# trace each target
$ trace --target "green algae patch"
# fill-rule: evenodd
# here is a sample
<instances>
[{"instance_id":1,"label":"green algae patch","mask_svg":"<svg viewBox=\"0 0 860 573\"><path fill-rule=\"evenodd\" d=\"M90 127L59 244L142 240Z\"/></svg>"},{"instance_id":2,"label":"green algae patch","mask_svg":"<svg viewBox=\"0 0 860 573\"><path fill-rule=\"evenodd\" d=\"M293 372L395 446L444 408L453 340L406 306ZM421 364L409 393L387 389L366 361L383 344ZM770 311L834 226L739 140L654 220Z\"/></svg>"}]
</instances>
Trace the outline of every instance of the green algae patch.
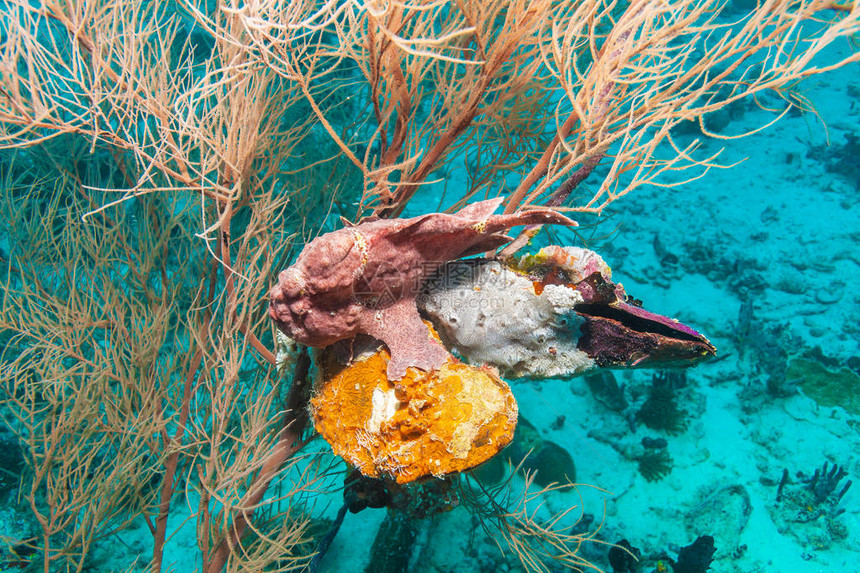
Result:
<instances>
[{"instance_id":1,"label":"green algae patch","mask_svg":"<svg viewBox=\"0 0 860 573\"><path fill-rule=\"evenodd\" d=\"M822 406L831 407L841 407L850 413L856 415L860 414L860 376L848 368L843 367L836 370L829 369L818 361L801 358L794 358L789 363L785 379L792 380L798 380L804 393Z\"/></svg>"}]
</instances>

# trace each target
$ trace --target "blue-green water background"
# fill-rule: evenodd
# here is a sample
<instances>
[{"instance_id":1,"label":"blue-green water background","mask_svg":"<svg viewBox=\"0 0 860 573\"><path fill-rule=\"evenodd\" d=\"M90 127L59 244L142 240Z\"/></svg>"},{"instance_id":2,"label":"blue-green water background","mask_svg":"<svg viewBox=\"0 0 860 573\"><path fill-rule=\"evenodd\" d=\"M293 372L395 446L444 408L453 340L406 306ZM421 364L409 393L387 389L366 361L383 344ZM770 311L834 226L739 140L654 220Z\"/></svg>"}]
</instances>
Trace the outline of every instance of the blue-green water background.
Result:
<instances>
[{"instance_id":1,"label":"blue-green water background","mask_svg":"<svg viewBox=\"0 0 860 573\"><path fill-rule=\"evenodd\" d=\"M712 571L763 572L860 571L860 517L858 485L837 500L832 495L809 508L790 494L806 489L817 468L840 466L846 473L834 490L837 496L848 481L860 479L860 411L856 410L860 367L860 212L860 67L856 65L804 82L800 87L819 114L792 114L770 128L740 140L717 140L692 130L679 136L681 142L701 138L705 156L725 147L719 161L731 169L717 169L679 189L642 188L613 205L593 234L577 235L567 230L555 231L550 239L561 244L584 244L600 253L613 269L615 279L651 311L675 317L706 335L718 347L718 358L689 371L675 398L686 419L680 431L653 429L603 404L583 379L511 382L523 416L537 428L542 438L564 447L575 462L577 482L594 486L547 496L546 509L556 512L575 504L600 527L599 539L611 544L625 538L644 555L638 571L654 571L701 535L713 536L716 550ZM516 571L521 565L507 548L503 555L463 507L422 522L418 538L408 547L410 571ZM371 558L371 547L386 510L368 510L348 517L319 568L324 572L363 571ZM772 120L774 115L746 101L720 112L711 128L723 135L742 133ZM644 479L639 465L644 437L666 440L672 468L658 480ZM98 551L126 558L136 552L146 554L149 533L141 528L121 533ZM613 374L633 406L643 404L655 372L620 371ZM172 538L167 557L179 569L195 566L193 526ZM607 546L592 542L582 547L583 556L609 571ZM437 209L433 187L410 204L409 215ZM319 503L318 515L331 517L337 506L337 491L329 503ZM458 173L450 171L449 192L456 196ZM776 496L785 469L789 477L780 500ZM834 49L846 54L852 47L841 44Z\"/></svg>"},{"instance_id":2,"label":"blue-green water background","mask_svg":"<svg viewBox=\"0 0 860 573\"><path fill-rule=\"evenodd\" d=\"M577 482L602 488L549 496L547 506L555 512L579 503L601 528L600 538L613 543L625 538L645 556L636 571L658 571L699 536L712 535L716 549L711 571L763 572L860 571L860 516L856 486L835 502L847 482L860 477L860 427L856 399L860 369L860 248L860 215L857 204L860 190L860 70L856 64L800 84L819 115L794 113L762 132L737 140L710 139L693 130L679 138L682 144L700 137L705 156L724 148L718 163L735 167L715 170L678 189L646 188L620 199L585 243L600 253L613 269L613 277L650 310L676 318L705 334L718 347L717 359L687 371L687 386L677 393L678 407L686 412L684 430L677 432L650 429L601 404L583 379L512 383L522 413L545 439L564 446L576 463ZM509 550L503 559L464 511L456 510L427 524L410 565L417 571L478 571L519 570ZM380 512L344 529L324 563L329 572L363 566L369 556L359 557L371 545ZM710 119L721 135L740 134L769 122L775 115L745 101ZM672 461L670 472L660 480L645 480L638 466L642 437L664 438ZM836 464L847 473L820 507L807 507L802 492L825 463L829 474ZM654 375L653 371L614 372L629 397L641 404ZM584 545L583 553L610 572L606 546ZM555 230L553 242L583 244L581 235ZM789 477L779 502L776 494L785 469ZM418 214L425 206L417 197L409 212ZM851 48L841 44L835 50L845 55Z\"/></svg>"}]
</instances>

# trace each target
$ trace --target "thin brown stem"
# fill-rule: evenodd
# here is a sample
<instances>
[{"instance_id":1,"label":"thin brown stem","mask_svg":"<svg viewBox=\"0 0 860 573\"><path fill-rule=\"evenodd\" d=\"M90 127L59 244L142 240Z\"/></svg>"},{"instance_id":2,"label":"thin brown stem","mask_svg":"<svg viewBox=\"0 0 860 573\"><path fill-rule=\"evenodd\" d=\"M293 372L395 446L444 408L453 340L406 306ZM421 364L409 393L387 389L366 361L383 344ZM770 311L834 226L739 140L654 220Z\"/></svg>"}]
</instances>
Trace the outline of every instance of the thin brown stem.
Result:
<instances>
[{"instance_id":1,"label":"thin brown stem","mask_svg":"<svg viewBox=\"0 0 860 573\"><path fill-rule=\"evenodd\" d=\"M574 126L579 120L578 115L572 111L544 150L541 156L526 176L509 197L505 205L504 213L512 213L516 211L525 197L535 184L547 174L550 162L553 156L557 151L561 140L567 137Z\"/></svg>"},{"instance_id":2,"label":"thin brown stem","mask_svg":"<svg viewBox=\"0 0 860 573\"><path fill-rule=\"evenodd\" d=\"M208 559L205 569L208 573L220 573L226 565L232 550L238 545L253 514L269 486L287 460L298 452L303 444L302 437L309 418L307 402L310 390L308 376L311 361L306 348L299 355L296 365L292 383L287 399L287 409L283 417L282 428L277 444L271 451L238 506L228 533L218 544Z\"/></svg>"},{"instance_id":3,"label":"thin brown stem","mask_svg":"<svg viewBox=\"0 0 860 573\"><path fill-rule=\"evenodd\" d=\"M158 506L158 513L155 523L156 529L154 537L153 571L160 572L162 567L164 556L164 544L166 539L167 523L170 510L170 504L174 494L175 486L174 482L179 462L183 437L186 431L195 378L203 359L203 352L202 348L196 351L190 362L184 382L180 412L176 431L164 449L171 451L165 463L165 469L160 488L160 498ZM206 334L208 326L204 324L202 333Z\"/></svg>"}]
</instances>

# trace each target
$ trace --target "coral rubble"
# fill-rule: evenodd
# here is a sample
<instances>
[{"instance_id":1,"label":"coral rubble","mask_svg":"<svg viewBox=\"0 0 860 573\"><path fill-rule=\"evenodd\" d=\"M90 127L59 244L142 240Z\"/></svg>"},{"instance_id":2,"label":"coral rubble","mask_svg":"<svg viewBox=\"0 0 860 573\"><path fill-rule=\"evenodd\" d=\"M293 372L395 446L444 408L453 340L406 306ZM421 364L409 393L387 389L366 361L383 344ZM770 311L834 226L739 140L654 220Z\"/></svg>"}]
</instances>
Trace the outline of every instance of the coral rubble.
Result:
<instances>
[{"instance_id":1,"label":"coral rubble","mask_svg":"<svg viewBox=\"0 0 860 573\"><path fill-rule=\"evenodd\" d=\"M853 483L849 480L840 486L847 473L843 467L835 464L829 468L826 461L821 468L816 468L812 476L806 477L801 473L799 481L791 482L788 470L784 470L776 492L776 503L769 507L772 519L781 533L789 533L810 550L827 550L834 541L841 541L848 537L847 527L838 519L845 510L838 505Z\"/></svg>"},{"instance_id":2,"label":"coral rubble","mask_svg":"<svg viewBox=\"0 0 860 573\"><path fill-rule=\"evenodd\" d=\"M685 528L689 534L695 535L703 531L714 532L718 537L723 555L732 554L737 555L745 550L742 541L753 510L753 503L749 492L745 486L739 483L724 485L724 480L720 478L701 486L695 500L684 515Z\"/></svg>"}]
</instances>

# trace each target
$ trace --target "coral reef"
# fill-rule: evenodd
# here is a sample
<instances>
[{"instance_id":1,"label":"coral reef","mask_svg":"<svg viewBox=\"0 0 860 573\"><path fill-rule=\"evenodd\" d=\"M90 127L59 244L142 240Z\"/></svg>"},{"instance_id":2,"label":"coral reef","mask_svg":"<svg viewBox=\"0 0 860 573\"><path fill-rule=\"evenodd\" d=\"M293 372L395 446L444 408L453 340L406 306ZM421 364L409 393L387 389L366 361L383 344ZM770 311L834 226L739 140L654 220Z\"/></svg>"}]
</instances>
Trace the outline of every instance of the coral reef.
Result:
<instances>
[{"instance_id":1,"label":"coral reef","mask_svg":"<svg viewBox=\"0 0 860 573\"><path fill-rule=\"evenodd\" d=\"M745 413L755 413L775 398L785 398L794 396L800 391L823 407L840 407L850 414L860 414L860 395L855 391L860 385L860 376L852 365L855 358L842 359L826 355L820 346L810 347L798 336L793 334L787 322L769 323L756 318L752 301L743 301L733 335L741 356L742 378L747 381L739 393L740 403Z\"/></svg>"},{"instance_id":2,"label":"coral reef","mask_svg":"<svg viewBox=\"0 0 860 573\"><path fill-rule=\"evenodd\" d=\"M748 414L761 408L763 404L775 397L779 399L797 394L798 380L787 375L788 349L802 347L802 342L792 335L786 323L768 323L755 318L753 301L747 300L741 304L734 334L734 341L739 350L745 378L748 382L738 395L742 406Z\"/></svg>"},{"instance_id":3,"label":"coral reef","mask_svg":"<svg viewBox=\"0 0 860 573\"><path fill-rule=\"evenodd\" d=\"M521 465L523 470L534 472L534 482L542 487L546 487L553 483L561 484L574 483L576 479L576 469L572 456L565 448L551 441L541 437L536 427L527 420L521 417L518 424L513 442L505 452L510 458L513 465Z\"/></svg>"},{"instance_id":4,"label":"coral reef","mask_svg":"<svg viewBox=\"0 0 860 573\"><path fill-rule=\"evenodd\" d=\"M280 273L278 283L271 289L269 314L283 332L300 343L315 347L324 347L364 332L386 343L391 356L388 366L388 377L393 380L402 378L410 366L432 371L442 366L449 355L430 334L417 312L415 300L424 279L447 261L496 248L511 239L503 234L513 226L525 224L552 224L575 225L570 219L550 209L537 209L508 215L492 215L503 200L498 198L472 204L453 214L433 213L410 219L375 219L325 234L306 245L294 264Z\"/></svg>"},{"instance_id":5,"label":"coral reef","mask_svg":"<svg viewBox=\"0 0 860 573\"><path fill-rule=\"evenodd\" d=\"M635 573L638 566L638 560L641 554L640 550L632 546L628 540L622 539L613 546L609 551L608 556L608 560L612 569L613 573Z\"/></svg>"},{"instance_id":6,"label":"coral reef","mask_svg":"<svg viewBox=\"0 0 860 573\"><path fill-rule=\"evenodd\" d=\"M860 137L851 131L844 134L845 140L843 144L812 146L806 156L822 163L828 171L839 174L857 190L860 190L860 166L858 166L857 158L860 153Z\"/></svg>"},{"instance_id":7,"label":"coral reef","mask_svg":"<svg viewBox=\"0 0 860 573\"><path fill-rule=\"evenodd\" d=\"M673 573L704 573L709 570L716 550L713 537L709 535L704 535L699 537L690 545L684 547L679 551L677 561L670 562Z\"/></svg>"},{"instance_id":8,"label":"coral reef","mask_svg":"<svg viewBox=\"0 0 860 573\"><path fill-rule=\"evenodd\" d=\"M642 454L637 458L640 474L648 481L658 481L662 479L671 472L673 460L665 447L660 448L646 448Z\"/></svg>"},{"instance_id":9,"label":"coral reef","mask_svg":"<svg viewBox=\"0 0 860 573\"><path fill-rule=\"evenodd\" d=\"M788 379L797 380L805 395L816 401L819 405L827 407L841 407L851 414L856 415L860 414L860 375L845 366L835 369L828 368L819 361L807 358L795 357L788 362L786 373Z\"/></svg>"},{"instance_id":10,"label":"coral reef","mask_svg":"<svg viewBox=\"0 0 860 573\"><path fill-rule=\"evenodd\" d=\"M784 469L776 493L776 503L769 507L770 514L780 532L790 534L809 549L818 550L825 550L835 541L844 540L848 535L847 529L838 518L845 510L838 505L852 485L852 481L848 480L840 486L847 473L844 468L836 464L828 468L828 463L824 462L821 468L816 468L810 477L798 473L799 481L791 482L789 471Z\"/></svg>"},{"instance_id":11,"label":"coral reef","mask_svg":"<svg viewBox=\"0 0 860 573\"><path fill-rule=\"evenodd\" d=\"M683 252L678 257L679 271L688 274L698 273L705 276L716 285L724 285L727 290L734 293L742 300L750 300L759 295L770 285L766 278L767 264L748 256L748 253L742 250L727 250L724 237L716 236L699 236L696 240L683 243L682 248Z\"/></svg>"},{"instance_id":12,"label":"coral reef","mask_svg":"<svg viewBox=\"0 0 860 573\"><path fill-rule=\"evenodd\" d=\"M648 398L637 413L636 418L649 428L663 430L671 434L678 434L686 428L686 412L678 407L676 399L676 390L686 386L686 374L682 371L660 371L653 376Z\"/></svg>"},{"instance_id":13,"label":"coral reef","mask_svg":"<svg viewBox=\"0 0 860 573\"><path fill-rule=\"evenodd\" d=\"M311 405L315 426L336 453L369 477L391 477L401 484L431 475L439 476L472 468L494 455L512 440L517 418L517 405L507 385L490 368L479 368L463 364L451 357L438 369L426 372L410 367L400 381L393 383L386 377L390 354L384 347L362 355L344 367L337 359L337 349L333 348L319 353L320 377Z\"/></svg>"}]
</instances>

